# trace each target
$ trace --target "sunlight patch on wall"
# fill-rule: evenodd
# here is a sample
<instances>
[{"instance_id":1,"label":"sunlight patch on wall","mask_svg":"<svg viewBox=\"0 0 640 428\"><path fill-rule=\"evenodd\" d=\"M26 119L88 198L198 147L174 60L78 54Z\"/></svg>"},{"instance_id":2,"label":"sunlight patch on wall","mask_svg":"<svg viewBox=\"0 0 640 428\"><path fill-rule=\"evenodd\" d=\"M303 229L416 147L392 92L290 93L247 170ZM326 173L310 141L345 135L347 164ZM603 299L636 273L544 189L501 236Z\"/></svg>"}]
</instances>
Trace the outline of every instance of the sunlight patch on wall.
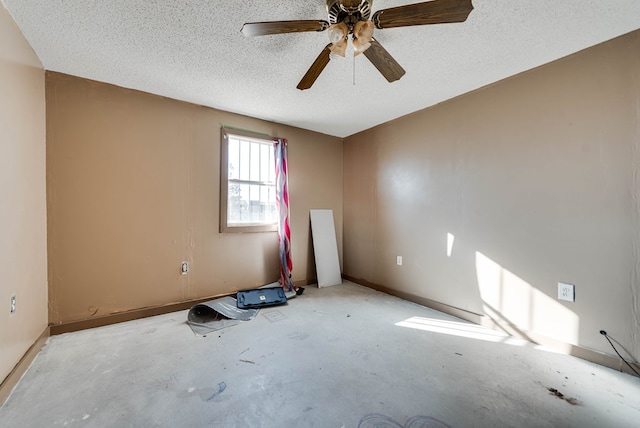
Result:
<instances>
[{"instance_id":1,"label":"sunlight patch on wall","mask_svg":"<svg viewBox=\"0 0 640 428\"><path fill-rule=\"evenodd\" d=\"M453 234L449 233L447 233L447 256L451 258L454 243L455 239L455 237Z\"/></svg>"},{"instance_id":2,"label":"sunlight patch on wall","mask_svg":"<svg viewBox=\"0 0 640 428\"><path fill-rule=\"evenodd\" d=\"M476 267L479 290L483 303L484 313L511 334L524 335L528 332L532 332L567 343L578 344L579 317L560 303L532 286L524 280L480 252L476 252Z\"/></svg>"}]
</instances>

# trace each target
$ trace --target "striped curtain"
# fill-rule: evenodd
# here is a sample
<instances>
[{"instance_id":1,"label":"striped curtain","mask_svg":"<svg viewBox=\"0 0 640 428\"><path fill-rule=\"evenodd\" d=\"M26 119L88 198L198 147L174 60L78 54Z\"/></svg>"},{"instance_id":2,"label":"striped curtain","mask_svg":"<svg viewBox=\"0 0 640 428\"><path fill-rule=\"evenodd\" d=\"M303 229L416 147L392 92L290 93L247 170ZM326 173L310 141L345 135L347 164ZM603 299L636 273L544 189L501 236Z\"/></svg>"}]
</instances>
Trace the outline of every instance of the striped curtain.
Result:
<instances>
[{"instance_id":1,"label":"striped curtain","mask_svg":"<svg viewBox=\"0 0 640 428\"><path fill-rule=\"evenodd\" d=\"M280 278L280 284L285 291L294 291L294 285L291 278L292 264L290 249L291 236L289 222L290 210L289 203L287 163L287 143L286 139L276 139L274 142L276 177L276 205L279 217L278 232L281 277Z\"/></svg>"}]
</instances>

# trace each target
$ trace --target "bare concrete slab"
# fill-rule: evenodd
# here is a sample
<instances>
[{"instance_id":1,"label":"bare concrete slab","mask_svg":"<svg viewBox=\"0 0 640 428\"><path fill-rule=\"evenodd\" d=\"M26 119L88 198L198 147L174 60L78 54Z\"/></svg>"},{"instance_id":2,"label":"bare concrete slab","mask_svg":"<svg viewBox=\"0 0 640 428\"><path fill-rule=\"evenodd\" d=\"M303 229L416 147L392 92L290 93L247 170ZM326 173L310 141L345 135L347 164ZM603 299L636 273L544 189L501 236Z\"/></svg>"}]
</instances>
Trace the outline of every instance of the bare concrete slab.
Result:
<instances>
[{"instance_id":1,"label":"bare concrete slab","mask_svg":"<svg viewBox=\"0 0 640 428\"><path fill-rule=\"evenodd\" d=\"M637 427L640 420L640 379L570 356L554 353L447 315L352 283L319 289L311 287L286 306L263 309L255 319L201 337L194 334L186 323L186 311L52 337L0 411L0 426L41 427L85 426L92 427L433 427Z\"/></svg>"}]
</instances>

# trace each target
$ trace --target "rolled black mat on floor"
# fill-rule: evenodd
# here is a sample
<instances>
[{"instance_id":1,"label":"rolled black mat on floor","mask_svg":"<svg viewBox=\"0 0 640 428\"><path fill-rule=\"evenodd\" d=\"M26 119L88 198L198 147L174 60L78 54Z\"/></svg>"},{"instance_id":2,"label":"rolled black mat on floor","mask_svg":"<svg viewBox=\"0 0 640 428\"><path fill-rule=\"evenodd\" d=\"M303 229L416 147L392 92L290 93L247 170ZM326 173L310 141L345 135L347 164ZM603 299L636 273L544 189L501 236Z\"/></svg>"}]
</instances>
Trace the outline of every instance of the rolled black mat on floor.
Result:
<instances>
[{"instance_id":1,"label":"rolled black mat on floor","mask_svg":"<svg viewBox=\"0 0 640 428\"><path fill-rule=\"evenodd\" d=\"M223 297L195 305L188 311L187 322L195 334L203 335L218 330L238 324L241 321L247 321L253 319L258 313L260 309L238 309L236 298L230 297Z\"/></svg>"}]
</instances>

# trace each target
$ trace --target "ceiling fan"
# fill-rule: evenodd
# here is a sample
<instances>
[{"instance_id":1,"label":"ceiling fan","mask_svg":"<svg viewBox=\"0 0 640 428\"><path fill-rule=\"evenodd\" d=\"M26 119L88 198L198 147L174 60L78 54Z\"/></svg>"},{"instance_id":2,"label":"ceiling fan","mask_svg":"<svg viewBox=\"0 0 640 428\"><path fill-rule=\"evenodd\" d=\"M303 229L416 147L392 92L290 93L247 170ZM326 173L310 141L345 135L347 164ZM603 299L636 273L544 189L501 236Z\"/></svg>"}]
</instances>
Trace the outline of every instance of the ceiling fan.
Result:
<instances>
[{"instance_id":1,"label":"ceiling fan","mask_svg":"<svg viewBox=\"0 0 640 428\"><path fill-rule=\"evenodd\" d=\"M379 10L371 15L372 0L327 0L328 21L322 20L298 20L245 23L240 31L246 36L255 36L301 32L320 32L328 30L330 43L326 45L297 86L301 90L309 89L314 83L331 59L331 52L344 57L349 36L351 36L355 56L362 52L389 82L397 81L406 72L373 36L374 29L382 29L420 25L464 22L473 9L472 0L436 0Z\"/></svg>"}]
</instances>

